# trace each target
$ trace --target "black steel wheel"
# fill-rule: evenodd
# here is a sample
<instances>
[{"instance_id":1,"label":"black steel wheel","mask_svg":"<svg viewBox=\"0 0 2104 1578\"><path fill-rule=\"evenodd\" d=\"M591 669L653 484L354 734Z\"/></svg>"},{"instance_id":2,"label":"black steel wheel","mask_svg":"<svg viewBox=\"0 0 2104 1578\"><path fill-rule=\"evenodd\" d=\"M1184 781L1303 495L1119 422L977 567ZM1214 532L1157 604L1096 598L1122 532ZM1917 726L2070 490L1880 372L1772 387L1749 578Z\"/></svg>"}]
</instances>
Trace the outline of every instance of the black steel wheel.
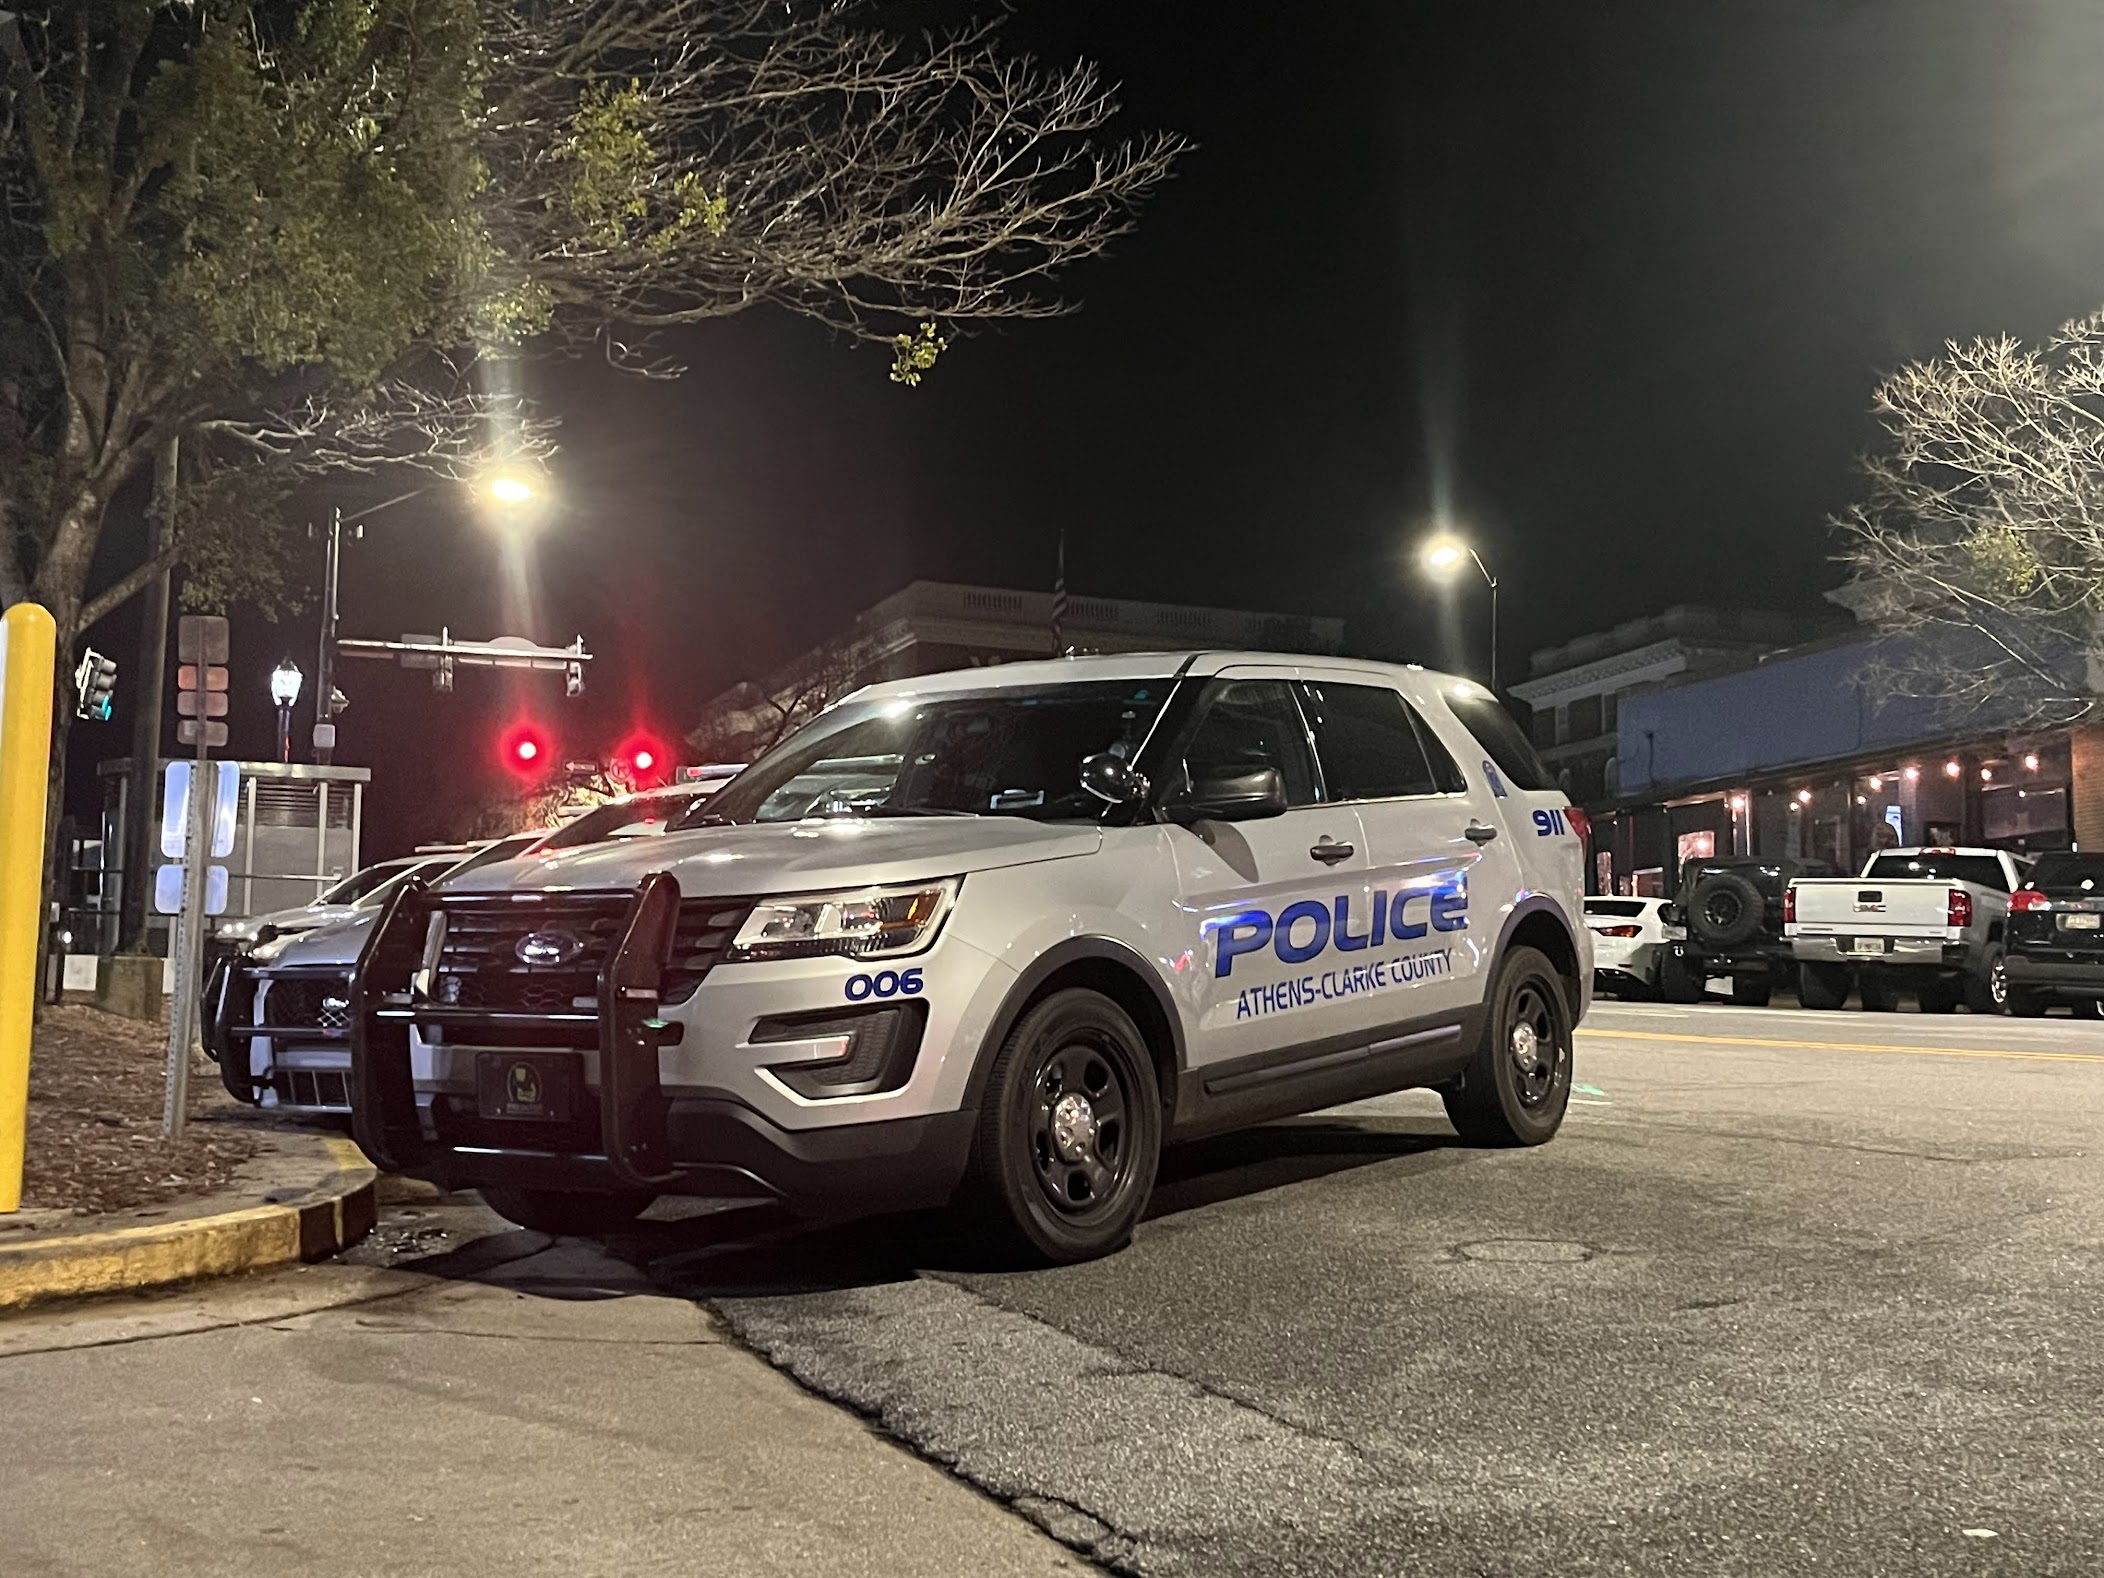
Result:
<instances>
[{"instance_id":1,"label":"black steel wheel","mask_svg":"<svg viewBox=\"0 0 2104 1578\"><path fill-rule=\"evenodd\" d=\"M1486 1003L1485 1023L1475 1052L1457 1088L1441 1093L1450 1119L1461 1136L1473 1144L1507 1146L1542 1144L1555 1135L1567 1109L1572 1079L1574 1024L1563 980L1547 957L1536 949L1513 948L1500 965Z\"/></svg>"},{"instance_id":2,"label":"black steel wheel","mask_svg":"<svg viewBox=\"0 0 2104 1578\"><path fill-rule=\"evenodd\" d=\"M1151 1052L1134 1022L1114 1001L1092 990L1070 989L1053 993L1027 1011L996 1054L982 1102L968 1185L982 1216L997 1235L1041 1261L1068 1264L1109 1253L1126 1243L1151 1194L1163 1132L1162 1104Z\"/></svg>"},{"instance_id":3,"label":"black steel wheel","mask_svg":"<svg viewBox=\"0 0 2104 1578\"><path fill-rule=\"evenodd\" d=\"M580 1192L518 1187L484 1186L479 1191L493 1211L524 1228L559 1236L593 1236L627 1229L654 1200L654 1194L631 1192Z\"/></svg>"}]
</instances>

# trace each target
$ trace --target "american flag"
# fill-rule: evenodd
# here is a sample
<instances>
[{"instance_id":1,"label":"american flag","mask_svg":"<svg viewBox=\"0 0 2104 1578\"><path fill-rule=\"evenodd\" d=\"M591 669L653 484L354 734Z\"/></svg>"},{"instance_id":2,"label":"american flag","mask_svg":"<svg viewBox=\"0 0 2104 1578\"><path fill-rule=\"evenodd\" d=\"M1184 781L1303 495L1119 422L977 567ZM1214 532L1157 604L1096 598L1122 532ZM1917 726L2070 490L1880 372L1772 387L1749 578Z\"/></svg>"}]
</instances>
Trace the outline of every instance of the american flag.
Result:
<instances>
[{"instance_id":1,"label":"american flag","mask_svg":"<svg viewBox=\"0 0 2104 1578\"><path fill-rule=\"evenodd\" d=\"M1063 528L1059 536L1056 574L1053 592L1051 623L1055 655L1062 654L1066 649L1063 629L1068 610L1068 602L1064 562L1065 535Z\"/></svg>"}]
</instances>

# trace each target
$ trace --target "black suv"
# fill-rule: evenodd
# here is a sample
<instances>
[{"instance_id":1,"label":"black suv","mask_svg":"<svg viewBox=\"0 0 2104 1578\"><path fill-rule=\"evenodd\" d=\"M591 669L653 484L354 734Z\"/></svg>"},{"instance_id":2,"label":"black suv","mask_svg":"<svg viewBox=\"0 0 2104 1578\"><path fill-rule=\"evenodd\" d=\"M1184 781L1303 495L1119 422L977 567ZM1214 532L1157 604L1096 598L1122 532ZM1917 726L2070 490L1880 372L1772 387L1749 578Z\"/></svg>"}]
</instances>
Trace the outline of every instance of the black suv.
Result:
<instances>
[{"instance_id":1,"label":"black suv","mask_svg":"<svg viewBox=\"0 0 2104 1578\"><path fill-rule=\"evenodd\" d=\"M2066 1002L2078 1017L2104 1017L2104 854L2048 853L2038 858L2023 886L2011 895L2004 936L2010 1014L2035 1018L2057 1003Z\"/></svg>"},{"instance_id":2,"label":"black suv","mask_svg":"<svg viewBox=\"0 0 2104 1578\"><path fill-rule=\"evenodd\" d=\"M1783 934L1783 891L1794 877L1834 877L1842 874L1828 862L1745 856L1688 860L1681 871L1677 897L1664 918L1685 928L1686 940L1670 943L1660 965L1660 995L1670 1002L1699 1002L1709 977L1730 975L1732 1002L1742 1006L1767 1006L1776 981L1794 981L1795 959Z\"/></svg>"}]
</instances>

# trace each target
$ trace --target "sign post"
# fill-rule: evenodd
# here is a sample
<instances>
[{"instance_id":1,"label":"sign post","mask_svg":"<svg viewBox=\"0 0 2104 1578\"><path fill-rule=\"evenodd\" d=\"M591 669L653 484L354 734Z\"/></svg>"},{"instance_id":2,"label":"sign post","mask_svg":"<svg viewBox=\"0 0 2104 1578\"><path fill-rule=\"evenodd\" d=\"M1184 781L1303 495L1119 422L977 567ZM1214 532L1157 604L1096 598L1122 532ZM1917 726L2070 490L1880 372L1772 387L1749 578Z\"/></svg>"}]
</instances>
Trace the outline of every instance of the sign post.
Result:
<instances>
[{"instance_id":1,"label":"sign post","mask_svg":"<svg viewBox=\"0 0 2104 1578\"><path fill-rule=\"evenodd\" d=\"M39 605L24 602L0 614L0 1214L19 1210L26 1143L26 1117L30 1048L36 993L36 952L43 911L42 895L56 634L53 616Z\"/></svg>"},{"instance_id":2,"label":"sign post","mask_svg":"<svg viewBox=\"0 0 2104 1578\"><path fill-rule=\"evenodd\" d=\"M182 860L181 903L176 934L174 994L170 1002L163 1131L170 1140L181 1138L186 1118L189 1061L198 1026L207 885L212 843L212 800L204 768L210 746L226 744L227 726L218 720L227 712L228 624L222 616L185 615L178 624L178 740L194 747L196 764L189 776Z\"/></svg>"}]
</instances>

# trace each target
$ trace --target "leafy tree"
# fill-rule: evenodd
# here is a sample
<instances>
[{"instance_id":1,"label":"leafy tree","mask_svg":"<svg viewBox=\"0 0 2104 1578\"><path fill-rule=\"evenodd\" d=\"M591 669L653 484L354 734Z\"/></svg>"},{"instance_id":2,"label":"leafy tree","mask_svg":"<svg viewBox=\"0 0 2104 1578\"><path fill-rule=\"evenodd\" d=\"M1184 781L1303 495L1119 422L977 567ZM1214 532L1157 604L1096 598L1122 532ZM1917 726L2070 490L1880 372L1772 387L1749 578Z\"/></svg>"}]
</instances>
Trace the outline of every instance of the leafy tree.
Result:
<instances>
[{"instance_id":1,"label":"leafy tree","mask_svg":"<svg viewBox=\"0 0 2104 1578\"><path fill-rule=\"evenodd\" d=\"M1883 691L1935 697L1960 714L1988 709L2041 721L2072 721L2096 708L2104 659L2104 311L2067 324L2036 347L2003 335L1947 345L1940 356L1902 366L1878 387L1874 404L1888 441L1866 461L1867 496L1837 521L1852 579L1840 596L1888 637L1873 676Z\"/></svg>"},{"instance_id":2,"label":"leafy tree","mask_svg":"<svg viewBox=\"0 0 2104 1578\"><path fill-rule=\"evenodd\" d=\"M1180 152L1174 137L1108 138L1117 103L1091 67L1053 68L1003 53L991 28L907 41L864 27L854 5L769 0L0 0L0 100L0 603L30 596L52 608L67 642L173 562L188 563L206 599L274 592L268 538L286 489L318 473L409 465L452 476L547 445L498 363L525 351L590 349L642 374L675 372L651 349L650 331L773 304L891 350L893 378L912 385L938 361L957 326L1065 311L1051 284L1063 264L1104 250ZM88 580L111 500L173 439L183 460L168 549L91 591Z\"/></svg>"}]
</instances>

